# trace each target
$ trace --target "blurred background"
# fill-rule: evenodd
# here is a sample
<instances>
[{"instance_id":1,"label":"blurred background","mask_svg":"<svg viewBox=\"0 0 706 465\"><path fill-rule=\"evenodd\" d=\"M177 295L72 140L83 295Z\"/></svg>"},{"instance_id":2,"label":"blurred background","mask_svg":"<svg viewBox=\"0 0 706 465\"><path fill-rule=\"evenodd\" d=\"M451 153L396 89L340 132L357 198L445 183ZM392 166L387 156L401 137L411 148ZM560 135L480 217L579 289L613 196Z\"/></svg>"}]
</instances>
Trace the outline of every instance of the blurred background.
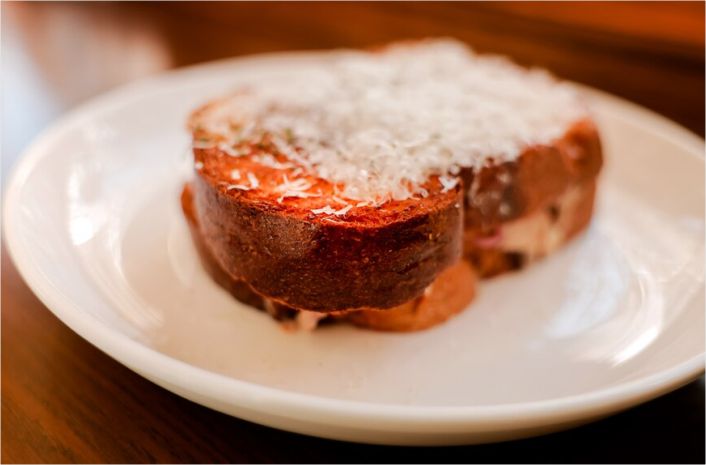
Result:
<instances>
[{"instance_id":1,"label":"blurred background","mask_svg":"<svg viewBox=\"0 0 706 465\"><path fill-rule=\"evenodd\" d=\"M262 3L158 2L42 3L3 2L1 27L2 63L2 160L3 178L24 148L43 128L74 106L113 87L172 68L239 55L287 50L371 46L393 40L448 35L464 41L480 52L506 53L521 64L545 67L561 77L603 89L661 113L703 137L704 131L704 2L539 3L533 2L467 3ZM4 252L2 260L2 461L115 462L307 461L312 462L375 461L589 462L704 462L704 378L667 396L610 419L569 432L507 444L445 449L404 449L336 443L275 431L215 413L164 391L111 360L62 325L30 292Z\"/></svg>"}]
</instances>

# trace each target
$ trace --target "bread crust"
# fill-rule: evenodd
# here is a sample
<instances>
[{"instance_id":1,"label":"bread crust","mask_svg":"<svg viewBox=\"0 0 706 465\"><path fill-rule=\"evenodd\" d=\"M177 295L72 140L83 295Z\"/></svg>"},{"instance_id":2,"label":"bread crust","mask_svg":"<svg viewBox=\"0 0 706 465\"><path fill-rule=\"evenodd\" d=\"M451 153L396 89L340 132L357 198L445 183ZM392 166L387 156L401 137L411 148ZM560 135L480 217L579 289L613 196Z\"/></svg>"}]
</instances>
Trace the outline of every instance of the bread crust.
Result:
<instances>
[{"instance_id":1,"label":"bread crust","mask_svg":"<svg viewBox=\"0 0 706 465\"><path fill-rule=\"evenodd\" d=\"M296 206L288 205L283 207L270 200L253 199L238 192L229 191L200 172L194 183L195 215L199 222L205 243L217 263L233 278L247 282L257 293L274 301L297 309L326 312L366 308L391 308L420 296L441 271L460 259L462 248L462 201L460 188L436 196L433 202L426 202L422 205L401 205L397 211L387 207L387 222L376 218L362 218L358 221L343 221L316 217Z\"/></svg>"},{"instance_id":2,"label":"bread crust","mask_svg":"<svg viewBox=\"0 0 706 465\"><path fill-rule=\"evenodd\" d=\"M271 186L252 191L228 190L228 173L235 167L253 171L265 184L283 170L259 166L247 157L233 158L216 149L195 149L195 159L204 166L197 174L194 184L195 217L199 220L205 244L220 267L239 282L246 282L254 291L272 301L290 308L323 312L368 308L393 308L419 297L427 286L446 268L457 261L462 252L477 267L481 276L489 276L524 266L528 259L510 251L475 248L470 238L492 234L500 226L548 208L557 197L572 186L594 180L602 165L601 145L596 128L590 120L578 121L562 138L549 145L530 147L514 162L488 166L477 173L464 169L460 186L444 193L433 179L429 184L431 194L428 198L386 203L382 208L366 207L353 209L343 218L312 215L313 200L309 199L288 199L278 202ZM330 197L334 187L322 180L315 180L317 189ZM585 222L591 218L589 209Z\"/></svg>"},{"instance_id":3,"label":"bread crust","mask_svg":"<svg viewBox=\"0 0 706 465\"><path fill-rule=\"evenodd\" d=\"M466 308L475 295L476 276L468 262L460 261L445 269L425 291L423 295L390 309L380 309L372 308L321 314L325 321L340 321L349 322L357 326L380 331L414 331L428 328L445 321ZM257 293L246 283L229 275L216 261L203 240L201 230L195 216L191 186L187 184L182 191L181 204L194 243L202 264L213 280L241 302L264 311L277 320L290 324L298 320L299 311L266 298Z\"/></svg>"},{"instance_id":4,"label":"bread crust","mask_svg":"<svg viewBox=\"0 0 706 465\"><path fill-rule=\"evenodd\" d=\"M462 260L443 271L427 289L424 295L407 303L387 310L371 309L351 312L340 317L357 326L382 331L406 332L423 330L441 324L462 311L468 306L475 296L476 290L476 274L468 262Z\"/></svg>"},{"instance_id":5,"label":"bread crust","mask_svg":"<svg viewBox=\"0 0 706 465\"><path fill-rule=\"evenodd\" d=\"M596 178L602 166L603 161L601 143L596 126L591 120L585 119L576 122L562 137L546 145L528 147L516 161L487 166L476 173L469 169L464 169L461 174L464 187L464 228L483 231L491 230L502 223L526 216L546 207L570 187Z\"/></svg>"},{"instance_id":6,"label":"bread crust","mask_svg":"<svg viewBox=\"0 0 706 465\"><path fill-rule=\"evenodd\" d=\"M447 320L467 307L476 294L476 276L489 277L519 269L551 252L576 236L589 225L592 214L597 180L592 179L571 187L553 200L551 207L502 224L495 243L490 244L487 237L478 236L478 230L465 230L465 259L443 270L421 296L389 309L371 308L322 314L324 321L343 321L368 329L383 331L415 331L429 328ZM203 240L201 231L195 217L191 188L186 184L181 197L182 207L203 266L214 280L238 300L251 306L265 311L275 319L283 322L287 325L296 325L302 312L262 296L246 283L230 275L216 262ZM511 234L512 229L530 237L529 250L518 247L515 240L503 240L502 233ZM315 320L309 329L317 326Z\"/></svg>"}]
</instances>

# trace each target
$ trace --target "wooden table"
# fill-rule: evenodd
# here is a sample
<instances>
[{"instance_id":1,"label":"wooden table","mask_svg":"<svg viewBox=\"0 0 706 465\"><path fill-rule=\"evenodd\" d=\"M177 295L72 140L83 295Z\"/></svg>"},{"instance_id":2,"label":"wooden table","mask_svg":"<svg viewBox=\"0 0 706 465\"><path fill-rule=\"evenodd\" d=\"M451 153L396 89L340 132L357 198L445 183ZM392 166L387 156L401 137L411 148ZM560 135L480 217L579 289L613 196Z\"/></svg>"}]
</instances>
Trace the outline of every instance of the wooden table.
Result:
<instances>
[{"instance_id":1,"label":"wooden table","mask_svg":"<svg viewBox=\"0 0 706 465\"><path fill-rule=\"evenodd\" d=\"M545 66L561 76L613 92L662 113L703 136L704 130L704 4L543 4L347 4L116 4L2 3L3 114L2 121L3 176L32 137L46 124L74 105L113 86L169 68L241 54L281 50L373 45L394 39L446 35L462 38L479 50L509 54L523 64ZM141 378L92 347L57 320L26 287L3 248L2 267L2 462L353 462L378 461L475 462L704 462L704 378L657 400L608 419L570 431L534 439L492 445L446 448L404 448L358 445L306 437L274 430L222 415L182 399Z\"/></svg>"}]
</instances>

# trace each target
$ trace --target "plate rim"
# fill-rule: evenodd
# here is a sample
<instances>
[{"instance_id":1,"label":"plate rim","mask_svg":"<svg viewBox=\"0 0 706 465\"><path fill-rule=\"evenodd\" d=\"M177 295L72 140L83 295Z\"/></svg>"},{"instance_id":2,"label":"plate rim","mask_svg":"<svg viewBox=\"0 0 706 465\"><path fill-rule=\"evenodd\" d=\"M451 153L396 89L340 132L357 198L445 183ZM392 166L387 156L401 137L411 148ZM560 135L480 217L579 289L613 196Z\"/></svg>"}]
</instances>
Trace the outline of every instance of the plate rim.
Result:
<instances>
[{"instance_id":1,"label":"plate rim","mask_svg":"<svg viewBox=\"0 0 706 465\"><path fill-rule=\"evenodd\" d=\"M511 420L515 426L606 414L643 402L670 391L700 376L704 371L705 353L701 353L657 373L586 393L536 401L477 406L424 406L367 402L332 398L295 392L241 380L210 371L169 356L125 335L85 313L70 299L52 291L51 279L35 268L22 242L16 223L19 193L24 181L42 159L48 155L53 141L83 118L90 118L92 113L108 106L111 102L136 92L148 90L166 79L187 78L192 75L215 73L220 68L243 66L261 61L278 61L284 59L319 59L338 50L323 51L277 52L224 59L166 71L147 78L128 83L88 100L61 116L44 129L22 153L10 173L3 195L3 230L8 252L22 278L45 306L74 332L109 356L144 377L146 372L171 385L182 386L187 377L190 391L236 406L257 411L273 410L288 418L299 418L303 415L316 415L316 422L351 426L355 424L377 429L394 426L397 431L419 431L420 426L444 425L448 428L461 428L480 423L501 426ZM641 123L652 127L661 135L680 145L688 145L685 150L703 163L705 157L694 154L696 150L704 151L704 140L687 129L649 109L608 93L579 84L572 83L583 91L609 104L624 115L639 112L646 116Z\"/></svg>"}]
</instances>

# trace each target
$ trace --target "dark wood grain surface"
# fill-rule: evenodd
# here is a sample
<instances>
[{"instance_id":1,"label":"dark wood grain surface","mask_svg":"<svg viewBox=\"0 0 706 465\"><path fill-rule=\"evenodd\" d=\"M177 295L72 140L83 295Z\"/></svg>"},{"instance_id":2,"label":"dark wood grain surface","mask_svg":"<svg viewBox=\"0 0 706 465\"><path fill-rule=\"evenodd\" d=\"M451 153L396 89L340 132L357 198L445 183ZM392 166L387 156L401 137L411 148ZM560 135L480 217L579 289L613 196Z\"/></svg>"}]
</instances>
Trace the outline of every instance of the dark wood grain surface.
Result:
<instances>
[{"instance_id":1,"label":"dark wood grain surface","mask_svg":"<svg viewBox=\"0 0 706 465\"><path fill-rule=\"evenodd\" d=\"M395 39L447 35L463 39L480 51L507 53L523 64L545 66L559 75L615 93L668 116L700 135L704 134L704 3L492 3L238 4L148 3L2 3L2 158L3 178L23 149L40 130L71 107L114 86L170 68L237 55L281 50L373 45ZM148 382L101 353L59 322L37 299L22 281L3 247L2 264L2 462L421 462L704 462L704 378L659 399L597 423L545 437L491 445L444 448L406 448L359 445L318 439L278 431L219 414L180 398Z\"/></svg>"}]
</instances>

